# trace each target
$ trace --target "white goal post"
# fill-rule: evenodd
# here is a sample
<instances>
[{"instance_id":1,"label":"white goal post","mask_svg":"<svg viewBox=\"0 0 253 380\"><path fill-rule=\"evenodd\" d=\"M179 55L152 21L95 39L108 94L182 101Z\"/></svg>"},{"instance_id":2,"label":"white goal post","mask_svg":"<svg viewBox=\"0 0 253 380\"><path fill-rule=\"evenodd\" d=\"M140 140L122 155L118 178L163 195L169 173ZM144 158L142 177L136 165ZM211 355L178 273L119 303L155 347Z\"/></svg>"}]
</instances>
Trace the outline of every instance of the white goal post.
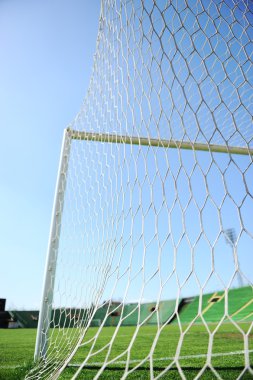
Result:
<instances>
[{"instance_id":1,"label":"white goal post","mask_svg":"<svg viewBox=\"0 0 253 380\"><path fill-rule=\"evenodd\" d=\"M114 134L103 134L88 132L83 132L72 130L69 127L64 133L58 177L53 211L53 215L50 235L45 277L43 289L43 301L40 313L41 315L39 323L36 343L35 358L36 360L46 355L47 349L47 343L51 320L53 292L58 250L59 239L61 224L61 214L63 210L64 202L64 194L66 183L69 156L71 140L82 140L106 143L114 143L149 146L165 148L192 149L190 150L246 155L253 155L253 149L242 147L234 147L218 145L184 142L185 141L162 140L147 138L126 136L122 136Z\"/></svg>"},{"instance_id":2,"label":"white goal post","mask_svg":"<svg viewBox=\"0 0 253 380\"><path fill-rule=\"evenodd\" d=\"M53 210L35 352L35 365L26 379L57 379L67 371L70 378L102 378L105 370L118 379L132 378L139 369L146 379L173 378L222 378L225 371L231 371L231 379L252 376L253 277L251 268L253 248L253 127L252 122L253 106L253 6L246 0L146 0L102 0L97 46L89 89L81 111L64 133Z\"/></svg>"}]
</instances>

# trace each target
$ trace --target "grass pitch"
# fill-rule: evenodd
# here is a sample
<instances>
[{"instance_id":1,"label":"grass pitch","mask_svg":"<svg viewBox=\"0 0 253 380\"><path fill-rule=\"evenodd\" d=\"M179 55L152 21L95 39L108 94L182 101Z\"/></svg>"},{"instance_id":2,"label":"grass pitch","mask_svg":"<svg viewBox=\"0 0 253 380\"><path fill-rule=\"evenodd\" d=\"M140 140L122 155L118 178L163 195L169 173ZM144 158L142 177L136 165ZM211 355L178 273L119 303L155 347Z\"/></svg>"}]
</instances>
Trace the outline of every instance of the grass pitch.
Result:
<instances>
[{"instance_id":1,"label":"grass pitch","mask_svg":"<svg viewBox=\"0 0 253 380\"><path fill-rule=\"evenodd\" d=\"M33 363L33 356L35 344L36 334L36 329L0 329L0 380L15 380L24 379L26 372L32 367Z\"/></svg>"},{"instance_id":2,"label":"grass pitch","mask_svg":"<svg viewBox=\"0 0 253 380\"><path fill-rule=\"evenodd\" d=\"M253 350L253 336L250 323L240 324L240 330L232 324L223 324L214 335L212 364L220 377L226 380L231 380L239 378L244 380L253 379L252 374L247 371L243 373L245 362L244 356L241 352L244 347L244 337L248 335L250 345L249 350ZM18 380L24 379L26 373L32 366L36 332L34 329L20 329L16 330L0 330L0 380ZM121 327L118 331L112 349L108 350L108 344L115 331L115 327L107 327L102 329L98 339L94 339L98 328L90 328L84 340L84 345L77 353L72 361L72 365L82 362L94 343L93 350L99 352L91 358L79 378L85 380L90 380L94 378L106 356L108 360L113 359L126 350L133 335L136 331L136 327ZM210 334L203 325L194 325L189 330L185 329L183 342L181 347L179 365L186 379L194 379L199 373L205 364ZM153 372L155 376L163 374L162 379L182 379L177 367L173 365L170 371L165 373L166 367L172 363L172 359L176 352L180 335L180 331L178 325L168 325L160 333L153 354ZM156 335L157 328L153 326L143 326L138 332L133 344L128 368L134 368L147 356ZM117 380L122 377L125 367L126 355L122 355L117 361L106 369L101 376L101 380ZM150 366L147 360L127 378L131 380L145 380L150 378ZM71 379L76 370L75 366L66 369L60 377L61 380ZM207 380L216 378L212 371L208 370L200 377ZM210 333L215 329L216 325L209 325ZM250 354L251 365L253 362L253 354ZM238 352L234 355L229 353Z\"/></svg>"}]
</instances>

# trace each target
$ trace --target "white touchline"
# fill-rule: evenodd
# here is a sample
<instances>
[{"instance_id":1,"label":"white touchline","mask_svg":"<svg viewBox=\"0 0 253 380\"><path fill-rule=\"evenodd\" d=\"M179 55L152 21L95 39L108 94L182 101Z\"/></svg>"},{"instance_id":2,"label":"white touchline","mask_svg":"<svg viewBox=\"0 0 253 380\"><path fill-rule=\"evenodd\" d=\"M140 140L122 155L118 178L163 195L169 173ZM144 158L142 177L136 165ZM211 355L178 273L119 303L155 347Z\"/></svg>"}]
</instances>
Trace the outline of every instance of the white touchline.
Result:
<instances>
[{"instance_id":1,"label":"white touchline","mask_svg":"<svg viewBox=\"0 0 253 380\"><path fill-rule=\"evenodd\" d=\"M243 351L236 351L234 352L216 353L212 354L212 357L228 356L233 355L242 355L246 353ZM196 355L181 356L177 359L179 360L206 357L206 354L200 354ZM172 357L164 357L162 358L153 358L153 361L160 361L173 360L176 358ZM11 366L0 366L1 369L13 369L22 367L22 365L15 365ZM98 366L105 364L102 362L93 362L86 365L90 367L91 365ZM69 367L78 367L82 364L78 363L68 364ZM137 363L143 360L144 359L136 359L134 360L130 360L129 363ZM127 362L125 361L118 361L114 362L109 364L124 364ZM253 353L253 350L249 350L248 353Z\"/></svg>"},{"instance_id":2,"label":"white touchline","mask_svg":"<svg viewBox=\"0 0 253 380\"><path fill-rule=\"evenodd\" d=\"M233 355L241 355L245 354L245 351L235 351L236 352L232 352L216 353L212 354L212 357L228 356ZM199 358L206 358L206 354L199 354L197 355L192 355L182 356L178 357L178 360L188 359ZM172 357L164 357L162 358L153 358L153 361L160 361L173 360L176 358ZM88 366L92 366L92 365L96 366L100 366L104 364L104 362L91 362L93 363L89 363L85 364ZM118 364L124 364L127 362L125 361L117 361L109 363L113 365ZM142 361L144 359L136 359L134 360L130 360L129 363L137 363ZM71 363L67 366L72 367L78 367L82 364L78 363L75 363L71 364ZM250 351L246 351L248 353L253 353L253 350L248 350Z\"/></svg>"}]
</instances>

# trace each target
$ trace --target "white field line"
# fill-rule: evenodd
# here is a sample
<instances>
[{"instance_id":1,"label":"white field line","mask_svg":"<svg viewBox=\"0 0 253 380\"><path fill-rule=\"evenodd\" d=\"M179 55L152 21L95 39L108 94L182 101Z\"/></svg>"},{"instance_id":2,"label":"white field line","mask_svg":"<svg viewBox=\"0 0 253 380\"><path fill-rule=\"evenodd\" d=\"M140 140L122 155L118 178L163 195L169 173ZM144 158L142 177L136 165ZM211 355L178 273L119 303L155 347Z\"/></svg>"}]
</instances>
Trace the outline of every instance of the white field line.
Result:
<instances>
[{"instance_id":1,"label":"white field line","mask_svg":"<svg viewBox=\"0 0 253 380\"><path fill-rule=\"evenodd\" d=\"M215 353L210 356L212 357L218 357L234 355L244 355L245 351L241 350L243 351L239 351L220 353ZM189 359L198 358L204 358L208 355L206 354L197 354L199 355L194 355L181 356L177 359L179 360ZM176 358L174 357L164 357L162 358L153 358L153 361L160 361L173 360ZM87 366L93 366L91 365L97 366L101 366L105 363L103 362L94 362L90 363L87 363ZM126 361L116 361L112 363L109 364L111 365L122 364L126 364ZM144 359L136 359L135 360L131 360L130 359L129 364L135 363L138 363ZM78 364L70 364L67 366L72 367L79 367L81 364L76 363ZM249 350L248 353L253 353L253 350Z\"/></svg>"},{"instance_id":2,"label":"white field line","mask_svg":"<svg viewBox=\"0 0 253 380\"><path fill-rule=\"evenodd\" d=\"M239 351L220 353L215 353L210 356L214 357L217 357L235 355L244 355L245 351L241 350L243 351ZM180 360L198 358L204 358L208 355L204 354L199 354L197 355L193 355L181 356L177 359ZM174 357L164 357L162 358L153 358L153 361L160 361L173 360L176 358ZM1 366L0 367L2 369L13 369L22 367L22 365L4 366L5 365ZM91 363L87 363L88 366L93 366L91 365L97 366L101 366L105 363L103 362L93 362ZM126 361L116 361L112 363L109 365L126 364ZM67 366L72 367L77 367L81 366L82 363L76 363L74 364L70 364ZM131 360L130 359L129 364L133 363L138 363L143 359L134 359L136 360ZM249 350L248 353L253 353L253 350Z\"/></svg>"}]
</instances>

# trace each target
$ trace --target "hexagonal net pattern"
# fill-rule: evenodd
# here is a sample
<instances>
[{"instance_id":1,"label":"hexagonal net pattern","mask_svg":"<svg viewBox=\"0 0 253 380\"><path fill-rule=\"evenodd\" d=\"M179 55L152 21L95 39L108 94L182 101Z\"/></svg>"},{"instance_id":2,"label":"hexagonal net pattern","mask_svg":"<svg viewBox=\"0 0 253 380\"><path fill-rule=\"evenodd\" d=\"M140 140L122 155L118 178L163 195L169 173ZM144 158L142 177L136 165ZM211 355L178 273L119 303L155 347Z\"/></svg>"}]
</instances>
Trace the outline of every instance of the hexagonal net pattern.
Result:
<instances>
[{"instance_id":1,"label":"hexagonal net pattern","mask_svg":"<svg viewBox=\"0 0 253 380\"><path fill-rule=\"evenodd\" d=\"M230 379L252 377L253 343L252 339L253 303L252 293L253 235L253 130L252 126L253 94L253 9L251 0L102 0L97 46L89 89L80 113L65 132L57 185L37 340L36 365L26 379L40 379L73 378L154 379L223 378Z\"/></svg>"}]
</instances>

